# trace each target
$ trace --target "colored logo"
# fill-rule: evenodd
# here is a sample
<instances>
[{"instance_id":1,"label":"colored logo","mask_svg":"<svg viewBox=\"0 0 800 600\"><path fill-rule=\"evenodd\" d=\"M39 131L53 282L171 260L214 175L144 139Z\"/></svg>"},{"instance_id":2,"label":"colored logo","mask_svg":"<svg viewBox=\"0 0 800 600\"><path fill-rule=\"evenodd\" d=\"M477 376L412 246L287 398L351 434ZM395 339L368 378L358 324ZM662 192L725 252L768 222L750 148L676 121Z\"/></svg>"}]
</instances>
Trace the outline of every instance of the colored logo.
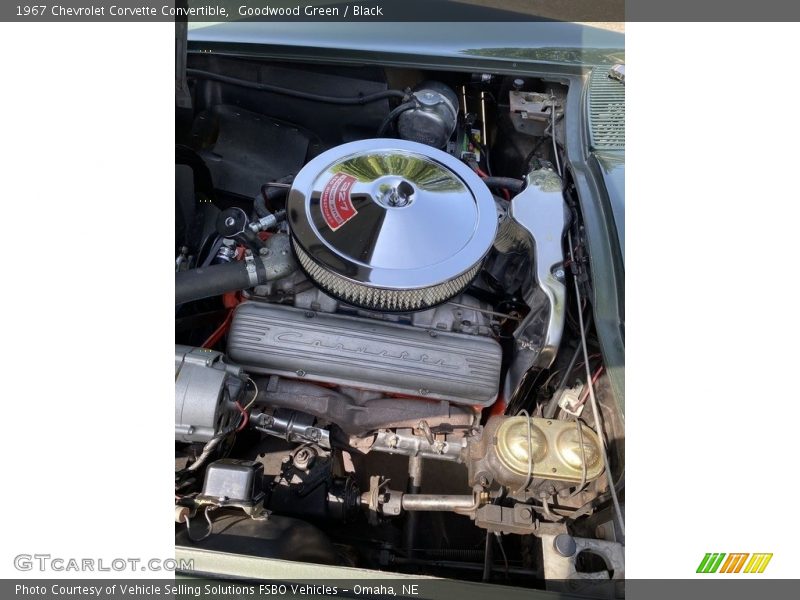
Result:
<instances>
[{"instance_id":1,"label":"colored logo","mask_svg":"<svg viewBox=\"0 0 800 600\"><path fill-rule=\"evenodd\" d=\"M706 553L696 570L697 573L763 573L770 561L773 555L772 553L757 553L753 554L745 553L734 553L730 554L720 553Z\"/></svg>"}]
</instances>

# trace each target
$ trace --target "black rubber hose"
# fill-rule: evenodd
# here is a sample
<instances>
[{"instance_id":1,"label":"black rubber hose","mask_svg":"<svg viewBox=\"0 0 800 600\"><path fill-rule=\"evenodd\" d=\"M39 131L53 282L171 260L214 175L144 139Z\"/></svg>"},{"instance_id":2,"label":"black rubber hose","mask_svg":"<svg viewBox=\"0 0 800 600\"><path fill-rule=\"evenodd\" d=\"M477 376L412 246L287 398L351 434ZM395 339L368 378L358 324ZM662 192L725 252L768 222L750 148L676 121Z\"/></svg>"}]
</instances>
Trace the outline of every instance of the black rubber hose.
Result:
<instances>
[{"instance_id":1,"label":"black rubber hose","mask_svg":"<svg viewBox=\"0 0 800 600\"><path fill-rule=\"evenodd\" d=\"M503 188L507 189L514 194L520 193L524 187L524 181L517 179L506 177L486 177L481 179L488 188Z\"/></svg>"},{"instance_id":2,"label":"black rubber hose","mask_svg":"<svg viewBox=\"0 0 800 600\"><path fill-rule=\"evenodd\" d=\"M390 98L407 98L408 93L398 90L388 90L364 96L350 97L338 97L321 95L285 88L270 84L255 82L197 69L186 69L187 78L204 79L234 85L241 87L274 93L307 100L331 104L346 105L361 105Z\"/></svg>"},{"instance_id":3,"label":"black rubber hose","mask_svg":"<svg viewBox=\"0 0 800 600\"><path fill-rule=\"evenodd\" d=\"M227 292L237 291L253 287L245 261L236 261L229 263L202 267L176 273L175 284L175 305L223 294ZM264 269L263 274L259 274L259 283L263 283L262 279L266 279Z\"/></svg>"},{"instance_id":4,"label":"black rubber hose","mask_svg":"<svg viewBox=\"0 0 800 600\"><path fill-rule=\"evenodd\" d=\"M258 217L262 218L272 213L275 209L275 204L277 200L287 195L289 190L285 187L273 186L266 184L262 186L261 191L254 199L254 210ZM295 175L288 175L276 180L276 183L291 184Z\"/></svg>"},{"instance_id":5,"label":"black rubber hose","mask_svg":"<svg viewBox=\"0 0 800 600\"><path fill-rule=\"evenodd\" d=\"M417 106L417 102L415 100L407 102L401 104L391 111L383 120L377 132L376 137L383 137L386 133L389 127L401 113L402 113Z\"/></svg>"}]
</instances>

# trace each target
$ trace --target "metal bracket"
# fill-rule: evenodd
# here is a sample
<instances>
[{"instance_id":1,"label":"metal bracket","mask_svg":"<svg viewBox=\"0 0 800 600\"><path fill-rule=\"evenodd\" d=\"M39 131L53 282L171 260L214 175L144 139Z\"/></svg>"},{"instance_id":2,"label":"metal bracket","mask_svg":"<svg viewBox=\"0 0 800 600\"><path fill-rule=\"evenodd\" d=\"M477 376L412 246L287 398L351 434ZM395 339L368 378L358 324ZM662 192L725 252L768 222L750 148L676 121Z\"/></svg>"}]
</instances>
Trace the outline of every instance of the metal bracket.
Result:
<instances>
[{"instance_id":1,"label":"metal bracket","mask_svg":"<svg viewBox=\"0 0 800 600\"><path fill-rule=\"evenodd\" d=\"M546 534L541 536L545 580L548 590L580 592L589 596L609 598L618 597L616 581L622 583L625 574L624 559L624 546L620 543L594 539L574 537L563 534L558 535ZM608 570L589 573L577 571L578 556L583 552L588 552L600 557L605 563ZM604 581L608 585L601 585Z\"/></svg>"},{"instance_id":2,"label":"metal bracket","mask_svg":"<svg viewBox=\"0 0 800 600\"><path fill-rule=\"evenodd\" d=\"M525 302L532 309L514 332L515 339L523 340L509 368L504 386L505 399L512 398L530 367L548 368L555 358L563 334L566 304L563 240L569 221L569 214L563 195L563 183L558 174L548 169L538 169L527 175L525 189L512 199L506 221L502 224L495 246L501 252L524 248L529 252L535 272L535 282L525 294Z\"/></svg>"},{"instance_id":3,"label":"metal bracket","mask_svg":"<svg viewBox=\"0 0 800 600\"><path fill-rule=\"evenodd\" d=\"M475 525L492 532L506 533L524 535L541 535L545 533L558 534L566 531L566 525L560 524L539 522L533 506L522 503L518 503L511 507L503 506L496 504L487 504L479 508L475 513Z\"/></svg>"}]
</instances>

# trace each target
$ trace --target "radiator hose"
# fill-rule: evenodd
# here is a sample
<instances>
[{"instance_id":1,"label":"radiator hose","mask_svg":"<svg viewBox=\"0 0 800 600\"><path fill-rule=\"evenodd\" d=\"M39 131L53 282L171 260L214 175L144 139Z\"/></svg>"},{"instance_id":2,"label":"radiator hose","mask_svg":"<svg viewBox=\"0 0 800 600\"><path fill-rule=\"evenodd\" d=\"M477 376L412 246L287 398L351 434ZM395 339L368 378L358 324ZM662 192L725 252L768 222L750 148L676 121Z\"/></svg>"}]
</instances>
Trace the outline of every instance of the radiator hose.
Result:
<instances>
[{"instance_id":1,"label":"radiator hose","mask_svg":"<svg viewBox=\"0 0 800 600\"><path fill-rule=\"evenodd\" d=\"M243 290L266 282L266 271L262 268L263 277L258 275L257 270L252 278L245 261L237 261L233 262L202 267L176 273L175 286L175 305L219 295L229 292Z\"/></svg>"},{"instance_id":2,"label":"radiator hose","mask_svg":"<svg viewBox=\"0 0 800 600\"><path fill-rule=\"evenodd\" d=\"M254 287L290 275L297 267L291 255L288 235L278 233L271 236L267 243L265 256L256 256L250 259L214 265L176 272L175 285L175 301L176 305Z\"/></svg>"}]
</instances>

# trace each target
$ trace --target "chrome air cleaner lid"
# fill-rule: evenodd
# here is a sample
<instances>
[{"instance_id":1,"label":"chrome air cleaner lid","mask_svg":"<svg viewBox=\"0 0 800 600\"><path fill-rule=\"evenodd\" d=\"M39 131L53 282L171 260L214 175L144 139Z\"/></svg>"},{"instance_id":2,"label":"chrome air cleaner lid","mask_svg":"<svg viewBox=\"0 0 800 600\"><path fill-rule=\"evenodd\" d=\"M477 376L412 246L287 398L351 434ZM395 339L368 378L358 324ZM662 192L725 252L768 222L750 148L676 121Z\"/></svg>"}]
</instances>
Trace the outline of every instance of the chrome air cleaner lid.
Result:
<instances>
[{"instance_id":1,"label":"chrome air cleaner lid","mask_svg":"<svg viewBox=\"0 0 800 600\"><path fill-rule=\"evenodd\" d=\"M462 291L477 274L495 236L497 225L496 207L490 191L472 170L452 156L423 144L393 139L372 139L345 144L325 152L308 163L295 178L287 203L287 213L295 251L304 270L323 290L347 302L370 309L396 311L419 310L441 303Z\"/></svg>"}]
</instances>

